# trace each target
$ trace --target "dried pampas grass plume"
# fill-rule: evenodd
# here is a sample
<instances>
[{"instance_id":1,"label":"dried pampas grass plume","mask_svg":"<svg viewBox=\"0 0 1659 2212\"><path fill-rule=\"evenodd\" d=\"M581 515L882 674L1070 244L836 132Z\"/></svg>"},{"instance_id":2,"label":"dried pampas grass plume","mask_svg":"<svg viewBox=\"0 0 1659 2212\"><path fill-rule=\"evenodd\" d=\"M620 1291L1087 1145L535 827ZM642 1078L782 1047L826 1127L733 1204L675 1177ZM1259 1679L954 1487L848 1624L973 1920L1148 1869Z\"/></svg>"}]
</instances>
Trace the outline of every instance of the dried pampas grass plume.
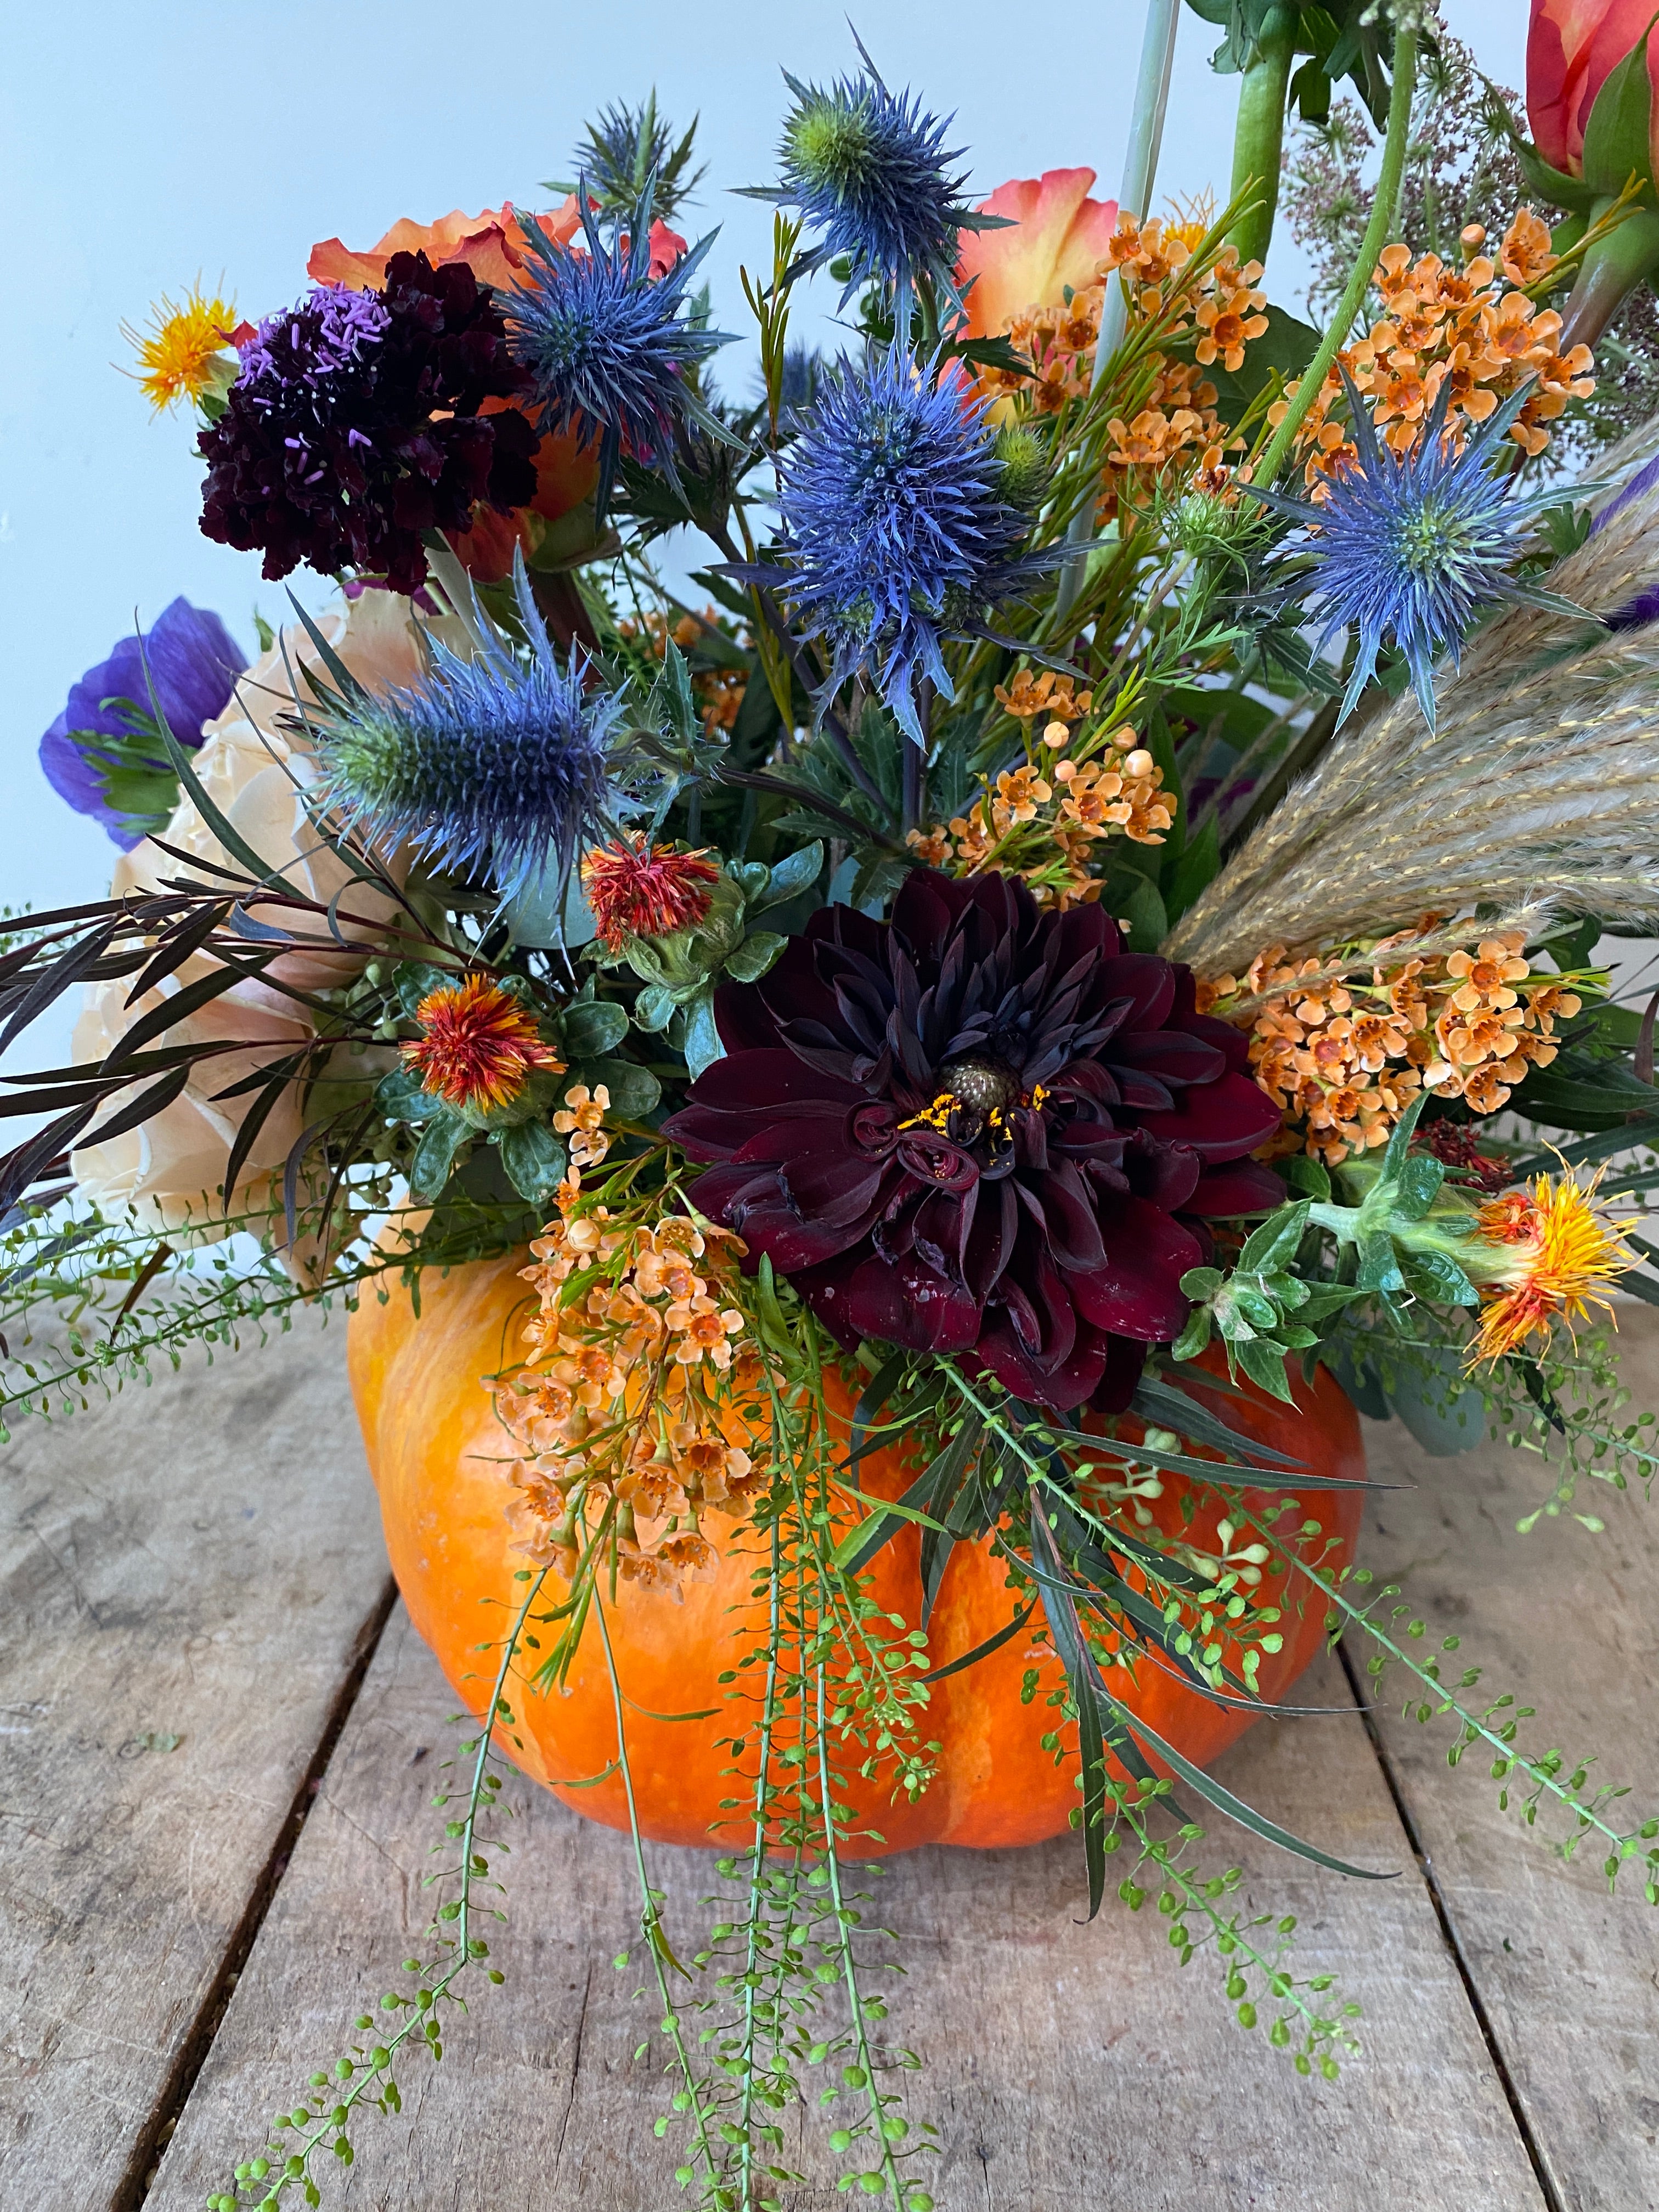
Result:
<instances>
[{"instance_id":1,"label":"dried pampas grass plume","mask_svg":"<svg viewBox=\"0 0 1659 2212\"><path fill-rule=\"evenodd\" d=\"M1206 976L1242 971L1265 947L1331 945L1405 927L1426 912L1466 915L1478 904L1498 910L1486 927L1534 927L1548 909L1588 913L1637 932L1659 924L1659 620L1614 632L1530 607L1516 607L1486 625L1465 649L1461 673L1443 673L1437 732L1430 730L1409 694L1348 726L1235 854L1171 933L1164 950ZM1659 590L1659 484L1638 480L1659 447L1658 417L1603 458L1590 501L1601 516L1595 534L1547 574L1547 587L1599 616Z\"/></svg>"}]
</instances>

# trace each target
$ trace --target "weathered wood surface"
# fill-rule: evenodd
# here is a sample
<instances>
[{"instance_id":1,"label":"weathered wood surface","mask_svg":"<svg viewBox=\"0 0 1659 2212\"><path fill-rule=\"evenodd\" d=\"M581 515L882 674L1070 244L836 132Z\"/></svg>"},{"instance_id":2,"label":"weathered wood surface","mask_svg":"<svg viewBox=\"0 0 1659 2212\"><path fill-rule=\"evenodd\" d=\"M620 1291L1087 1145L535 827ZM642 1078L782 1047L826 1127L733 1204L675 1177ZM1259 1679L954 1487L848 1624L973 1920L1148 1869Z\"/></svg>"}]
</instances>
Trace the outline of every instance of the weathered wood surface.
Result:
<instances>
[{"instance_id":1,"label":"weathered wood surface","mask_svg":"<svg viewBox=\"0 0 1659 2212\"><path fill-rule=\"evenodd\" d=\"M0 2204L37 2211L137 2203L170 2093L214 1996L387 1583L384 1550L343 1379L343 1331L307 1321L271 1346L167 1379L53 1425L25 1424L0 1457Z\"/></svg>"},{"instance_id":2,"label":"weathered wood surface","mask_svg":"<svg viewBox=\"0 0 1659 2212\"><path fill-rule=\"evenodd\" d=\"M0 1786L0 2203L40 2212L191 2212L388 1980L425 1923L434 1772L453 1746L452 1698L398 1609L359 1691L351 1654L381 1584L373 1510L331 1332L166 1383L116 1412L24 1435L0 1468L7 1511L1 1651ZM1437 2206L1437 2212L1615 2212L1659 2202L1655 1921L1636 1895L1607 1902L1593 1863L1564 1869L1496 1806L1480 1765L1447 1774L1442 1737L1383 1714L1384 1772L1357 1717L1258 1725L1223 1767L1232 1786L1348 1859L1402 1869L1396 1882L1363 1887L1308 1869L1216 1821L1209 1850L1244 1866L1251 1908L1299 1914L1298 1971L1333 1970L1364 2008L1365 2054L1335 2086L1308 2082L1230 2020L1207 1962L1175 1966L1159 1917L1117 1905L1080 1927L1079 1867L1068 1841L1029 1854L930 1852L896 1864L878 1891L908 1961L890 2027L928 2055L910 2102L949 2146L931 2185L942 2212L1035 2212L1106 2199L1141 2212ZM637 1924L626 1843L538 1797L511 1833L507 1983L450 2035L444 2064L407 2069L403 2121L363 2120L356 2168L330 2192L345 2212L533 2212L576 2201L597 2212L639 2212L679 2200L649 2124L665 2090L635 2051L655 2011L608 1962ZM1410 1565L1413 1593L1499 1687L1540 1706L1538 1741L1599 1747L1620 1779L1659 1776L1651 1705L1653 1542L1644 1504L1595 1493L1611 1530L1512 1533L1540 1471L1499 1454L1429 1463L1395 1430L1368 1432L1376 1472L1416 1481L1375 1515L1376 1563ZM692 1929L709 1863L701 1853L657 1852L672 1930ZM1626 1321L1629 1371L1644 1401L1659 1401L1659 1316ZM290 1862L267 1878L307 1769L326 1752L326 1771ZM1439 1893L1425 1881L1389 1789L1392 1778ZM173 1753L134 1750L156 1731L183 1738ZM797 2212L848 2201L814 2186ZM178 2123L147 2196L157 2136ZM1310 1690L1342 1701L1335 1666Z\"/></svg>"},{"instance_id":3,"label":"weathered wood surface","mask_svg":"<svg viewBox=\"0 0 1659 2212\"><path fill-rule=\"evenodd\" d=\"M1659 1913L1644 1904L1639 1877L1628 1868L1610 1898L1599 1872L1605 1853L1587 1842L1570 1867L1498 1807L1498 1786L1474 1750L1456 1773L1446 1767L1444 1732L1401 1717L1404 1683L1376 1717L1384 1747L1549 2178L1566 2212L1629 2212L1659 2203ZM1365 1556L1376 1569L1403 1577L1403 1592L1439 1631L1462 1636L1458 1656L1484 1668L1476 1698L1510 1693L1539 1710L1519 1741L1535 1754L1555 1746L1573 1759L1595 1753L1594 1778L1634 1787L1607 1814L1624 1831L1659 1810L1659 1505L1583 1480L1577 1504L1608 1524L1594 1535L1570 1519L1543 1520L1524 1538L1514 1525L1553 1491L1551 1474L1534 1457L1488 1444L1449 1462L1424 1462L1396 1425L1367 1428L1369 1462L1380 1480L1415 1480L1418 1491L1385 1498L1373 1515ZM1632 1306L1620 1310L1621 1370L1638 1408L1659 1407L1659 1311ZM1560 1838L1571 1829L1558 1813L1548 1832Z\"/></svg>"},{"instance_id":4,"label":"weathered wood surface","mask_svg":"<svg viewBox=\"0 0 1659 2212\"><path fill-rule=\"evenodd\" d=\"M1359 1890L1229 1834L1255 1908L1300 1913L1304 1969L1338 1969L1367 2012L1370 2060L1334 2087L1303 2083L1283 2058L1232 2025L1208 1969L1176 1967L1155 1911L1132 1916L1115 1901L1092 1929L1079 1928L1079 1852L1068 1840L1030 1852L922 1851L896 1863L878 1888L909 1969L889 2026L927 2052L911 2109L939 2125L947 2149L929 2189L949 2212L1042 2212L1108 2197L1137 2209L1381 2211L1419 2199L1448 2212L1520 2212L1540 2202L1529 2168L1358 1717L1261 1727L1226 1763L1229 1778L1357 1863L1407 1867L1400 1882ZM628 1841L538 1796L512 1840L509 1930L490 1941L509 1981L448 2039L443 2063L408 2069L402 2122L369 2115L356 2132L357 2163L337 2199L344 2212L540 2212L575 2202L594 2212L635 2212L675 2201L672 2161L650 2130L666 2094L653 2063L632 2059L657 2010L609 1960L638 1926ZM431 1909L418 1887L436 1820L428 1803L453 1702L400 1609L394 1617L163 2166L146 2212L194 2212L259 2119L299 2095L307 2075L330 2060L354 2012L386 1986ZM658 1850L651 1872L667 1891L671 1941L691 1926L710 1863L702 1853ZM848 2202L826 2186L785 2197L805 2212ZM1317 1686L1340 1698L1343 1678L1333 1665Z\"/></svg>"}]
</instances>

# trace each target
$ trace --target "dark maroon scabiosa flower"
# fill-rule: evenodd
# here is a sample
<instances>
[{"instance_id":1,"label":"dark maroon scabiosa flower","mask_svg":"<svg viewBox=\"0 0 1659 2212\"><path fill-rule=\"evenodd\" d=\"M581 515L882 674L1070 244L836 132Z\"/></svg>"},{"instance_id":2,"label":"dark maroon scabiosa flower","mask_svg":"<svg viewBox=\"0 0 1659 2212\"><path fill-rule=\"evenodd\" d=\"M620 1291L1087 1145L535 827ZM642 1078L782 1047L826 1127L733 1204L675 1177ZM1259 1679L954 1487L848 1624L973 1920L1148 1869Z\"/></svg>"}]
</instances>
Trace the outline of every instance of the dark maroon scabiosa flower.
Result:
<instances>
[{"instance_id":1,"label":"dark maroon scabiosa flower","mask_svg":"<svg viewBox=\"0 0 1659 2212\"><path fill-rule=\"evenodd\" d=\"M434 269L423 252L392 255L379 292L319 285L295 307L266 319L246 350L222 417L202 434L198 448L208 464L201 528L212 539L264 553L263 574L279 579L302 562L327 574L350 564L411 593L428 573L422 532L467 530L478 501L506 512L534 499L536 431L511 401L526 390L530 377L507 354L504 324L492 294L462 261Z\"/></svg>"},{"instance_id":2,"label":"dark maroon scabiosa flower","mask_svg":"<svg viewBox=\"0 0 1659 2212\"><path fill-rule=\"evenodd\" d=\"M1127 1403L1147 1343L1173 1340L1187 1317L1179 1278L1205 1251L1184 1218L1260 1211L1283 1196L1278 1179L1244 1158L1278 1126L1278 1111L1249 1078L1241 1034L1195 1012L1190 973L1156 957L1129 955L1098 905L1043 914L1020 881L992 874L964 883L920 870L907 880L887 925L839 906L817 912L761 983L723 986L715 1009L727 1055L701 1076L666 1132L707 1169L695 1187L697 1206L766 1255L843 1343L869 1337L933 1352L969 1355L1023 1398L1057 1410Z\"/></svg>"}]
</instances>

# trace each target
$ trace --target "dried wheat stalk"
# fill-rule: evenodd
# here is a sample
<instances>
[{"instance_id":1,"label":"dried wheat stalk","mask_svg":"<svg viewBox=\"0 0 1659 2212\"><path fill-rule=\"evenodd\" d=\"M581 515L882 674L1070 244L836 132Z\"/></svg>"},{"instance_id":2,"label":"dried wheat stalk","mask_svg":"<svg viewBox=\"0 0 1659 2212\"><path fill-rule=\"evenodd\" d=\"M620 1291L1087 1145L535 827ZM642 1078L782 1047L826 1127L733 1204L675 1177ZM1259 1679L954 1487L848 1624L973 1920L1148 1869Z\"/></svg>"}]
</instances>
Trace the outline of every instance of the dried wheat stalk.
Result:
<instances>
[{"instance_id":1,"label":"dried wheat stalk","mask_svg":"<svg viewBox=\"0 0 1659 2212\"><path fill-rule=\"evenodd\" d=\"M1614 634L1526 606L1495 619L1470 642L1460 672L1442 674L1437 732L1431 732L1409 694L1347 728L1233 857L1172 933L1165 950L1206 975L1241 972L1257 953L1277 944L1301 949L1401 929L1427 912L1465 914L1480 902L1500 908L1498 926L1534 927L1548 908L1590 913L1629 929L1659 926L1659 623ZM1630 497L1589 541L1549 573L1548 586L1595 614L1605 614L1659 586L1659 484ZM1601 511L1659 447L1658 417L1610 453L1595 473Z\"/></svg>"}]
</instances>

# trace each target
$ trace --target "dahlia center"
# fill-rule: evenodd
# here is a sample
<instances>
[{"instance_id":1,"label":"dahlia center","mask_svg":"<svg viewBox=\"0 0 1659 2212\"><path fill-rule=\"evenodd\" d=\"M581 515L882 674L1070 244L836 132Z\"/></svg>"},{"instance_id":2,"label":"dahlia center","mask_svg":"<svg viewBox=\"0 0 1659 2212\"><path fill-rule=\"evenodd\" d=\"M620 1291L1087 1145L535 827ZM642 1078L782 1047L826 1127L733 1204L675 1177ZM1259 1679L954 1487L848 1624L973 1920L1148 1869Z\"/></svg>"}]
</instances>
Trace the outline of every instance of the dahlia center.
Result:
<instances>
[{"instance_id":1,"label":"dahlia center","mask_svg":"<svg viewBox=\"0 0 1659 2212\"><path fill-rule=\"evenodd\" d=\"M953 1098L983 1121L994 1113L1004 1115L1022 1098L1023 1088L1019 1077L1004 1060L988 1058L965 1058L945 1064L939 1076L941 1092Z\"/></svg>"}]
</instances>

